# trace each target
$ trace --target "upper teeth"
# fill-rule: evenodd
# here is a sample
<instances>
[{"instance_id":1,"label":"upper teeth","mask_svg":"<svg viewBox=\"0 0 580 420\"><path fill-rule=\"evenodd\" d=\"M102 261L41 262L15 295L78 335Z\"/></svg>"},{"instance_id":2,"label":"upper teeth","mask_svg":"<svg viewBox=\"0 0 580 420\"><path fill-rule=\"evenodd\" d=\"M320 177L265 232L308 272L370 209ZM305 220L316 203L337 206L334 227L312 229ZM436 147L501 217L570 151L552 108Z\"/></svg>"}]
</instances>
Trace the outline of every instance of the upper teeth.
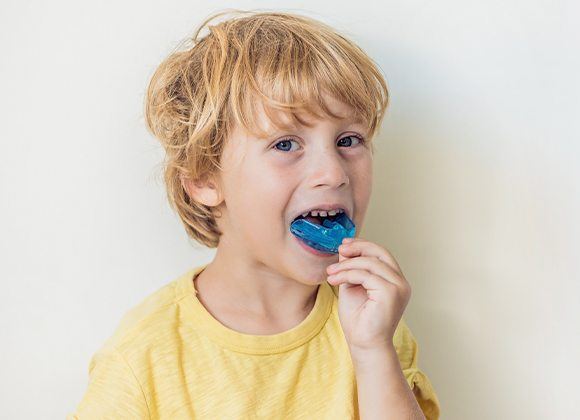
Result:
<instances>
[{"instance_id":1,"label":"upper teeth","mask_svg":"<svg viewBox=\"0 0 580 420\"><path fill-rule=\"evenodd\" d=\"M323 217L330 216L334 216L339 213L345 212L341 209L335 209L327 211L323 210L311 210L310 212L306 212L302 214L303 218L310 214L312 216L319 216Z\"/></svg>"}]
</instances>

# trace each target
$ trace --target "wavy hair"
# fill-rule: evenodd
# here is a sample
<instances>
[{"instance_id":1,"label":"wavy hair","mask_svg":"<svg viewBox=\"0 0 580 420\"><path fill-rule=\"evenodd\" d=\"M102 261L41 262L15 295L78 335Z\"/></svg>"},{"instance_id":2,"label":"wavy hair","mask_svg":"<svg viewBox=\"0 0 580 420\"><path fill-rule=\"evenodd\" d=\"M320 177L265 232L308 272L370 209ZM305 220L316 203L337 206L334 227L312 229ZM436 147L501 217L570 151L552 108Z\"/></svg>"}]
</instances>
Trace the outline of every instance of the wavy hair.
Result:
<instances>
[{"instance_id":1,"label":"wavy hair","mask_svg":"<svg viewBox=\"0 0 580 420\"><path fill-rule=\"evenodd\" d=\"M330 26L312 18L292 13L249 11L231 9L210 15L196 29L192 37L187 38L158 66L150 80L145 96L144 111L147 129L161 142L165 150L164 177L168 200L181 219L189 237L210 248L218 246L220 234L213 209L191 198L184 187L183 178L199 181L206 180L221 169L220 160L225 143L235 123L258 136L266 135L256 123L256 100L263 101L265 114L276 128L287 127L275 115L274 110L290 115L292 123L308 124L297 113L303 111L320 118L326 116L336 117L325 104L322 95L325 91L352 108L356 117L368 127L367 142L373 138L380 126L388 104L387 85L377 65L362 49ZM214 19L233 12L233 17L215 24Z\"/></svg>"}]
</instances>

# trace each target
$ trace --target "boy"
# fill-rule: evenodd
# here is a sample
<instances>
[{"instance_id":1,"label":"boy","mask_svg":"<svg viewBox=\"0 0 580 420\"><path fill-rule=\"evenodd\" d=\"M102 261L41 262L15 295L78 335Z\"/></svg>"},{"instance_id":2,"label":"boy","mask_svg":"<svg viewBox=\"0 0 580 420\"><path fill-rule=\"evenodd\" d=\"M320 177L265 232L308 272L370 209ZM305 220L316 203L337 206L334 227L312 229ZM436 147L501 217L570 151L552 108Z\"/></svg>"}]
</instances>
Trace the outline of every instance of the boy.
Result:
<instances>
[{"instance_id":1,"label":"boy","mask_svg":"<svg viewBox=\"0 0 580 420\"><path fill-rule=\"evenodd\" d=\"M386 84L375 64L361 49L326 25L307 17L286 13L239 12L238 16L211 27L208 22L222 13L210 17L196 30L191 48L173 53L156 69L149 86L144 110L148 127L166 149L165 181L170 202L179 215L190 237L209 247L218 247L213 262L195 267L154 293L125 316L115 333L91 361L89 387L71 419L110 418L323 419L438 419L440 406L430 381L417 365L417 345L402 316L412 291L391 254L385 248L358 237L345 239L337 254L315 249L291 233L290 226L299 217L316 224L343 211L360 233L372 189L372 139L380 125L389 99ZM210 33L200 39L198 35L207 24Z\"/></svg>"}]
</instances>

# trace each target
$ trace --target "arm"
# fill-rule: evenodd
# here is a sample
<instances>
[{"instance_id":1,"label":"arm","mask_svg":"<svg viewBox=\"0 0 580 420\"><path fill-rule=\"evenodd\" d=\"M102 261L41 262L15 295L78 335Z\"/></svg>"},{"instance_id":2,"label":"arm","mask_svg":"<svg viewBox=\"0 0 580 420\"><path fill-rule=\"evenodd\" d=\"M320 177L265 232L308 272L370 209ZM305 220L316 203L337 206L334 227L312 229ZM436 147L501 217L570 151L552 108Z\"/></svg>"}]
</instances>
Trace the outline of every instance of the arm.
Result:
<instances>
[{"instance_id":1,"label":"arm","mask_svg":"<svg viewBox=\"0 0 580 420\"><path fill-rule=\"evenodd\" d=\"M385 348L358 352L350 350L355 371L358 392L359 412L362 420L388 419L399 420L425 420L425 417L404 375L394 346L386 346Z\"/></svg>"}]
</instances>

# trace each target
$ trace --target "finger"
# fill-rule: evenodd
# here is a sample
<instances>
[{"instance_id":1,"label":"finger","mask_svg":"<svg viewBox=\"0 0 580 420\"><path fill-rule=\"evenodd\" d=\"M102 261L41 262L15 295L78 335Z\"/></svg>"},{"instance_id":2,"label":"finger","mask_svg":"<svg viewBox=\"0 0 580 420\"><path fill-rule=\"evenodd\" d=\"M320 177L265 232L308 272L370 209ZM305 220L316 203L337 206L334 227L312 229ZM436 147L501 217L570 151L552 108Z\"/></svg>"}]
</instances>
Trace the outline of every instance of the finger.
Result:
<instances>
[{"instance_id":1,"label":"finger","mask_svg":"<svg viewBox=\"0 0 580 420\"><path fill-rule=\"evenodd\" d=\"M365 270L358 270L347 270L328 277L328 282L333 285L349 284L354 285L361 285L369 292L383 291L388 287L397 287L393 284L380 277L375 275Z\"/></svg>"},{"instance_id":2,"label":"finger","mask_svg":"<svg viewBox=\"0 0 580 420\"><path fill-rule=\"evenodd\" d=\"M366 290L369 300L377 301L381 299L381 296L389 295L390 296L397 296L406 302L410 300L412 292L411 288L406 286L400 286L388 281L365 270L355 270L343 271L328 277L328 282L332 285L338 285L342 289L354 287L360 285Z\"/></svg>"},{"instance_id":3,"label":"finger","mask_svg":"<svg viewBox=\"0 0 580 420\"><path fill-rule=\"evenodd\" d=\"M380 277L387 281L403 286L405 285L406 279L402 278L399 273L379 259L375 257L361 257L349 258L327 267L327 272L330 274L335 274L341 271L352 269L365 269L371 273Z\"/></svg>"},{"instance_id":4,"label":"finger","mask_svg":"<svg viewBox=\"0 0 580 420\"><path fill-rule=\"evenodd\" d=\"M362 239L356 239L350 242L339 246L339 254L350 258L358 256L369 256L376 257L397 271L401 272L401 269L394 257L390 253L390 252L383 247L375 243Z\"/></svg>"}]
</instances>

